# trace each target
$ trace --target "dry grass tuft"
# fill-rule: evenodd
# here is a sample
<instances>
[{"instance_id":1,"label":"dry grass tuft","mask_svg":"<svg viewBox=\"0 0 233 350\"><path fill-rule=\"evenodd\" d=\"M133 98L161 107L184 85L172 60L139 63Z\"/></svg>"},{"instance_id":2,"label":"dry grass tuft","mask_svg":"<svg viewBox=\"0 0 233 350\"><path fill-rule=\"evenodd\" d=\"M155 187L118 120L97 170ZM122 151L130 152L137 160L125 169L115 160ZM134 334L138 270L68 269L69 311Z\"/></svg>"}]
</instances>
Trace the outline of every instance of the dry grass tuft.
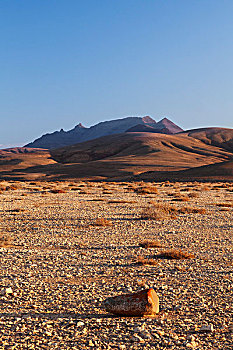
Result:
<instances>
[{"instance_id":1,"label":"dry grass tuft","mask_svg":"<svg viewBox=\"0 0 233 350\"><path fill-rule=\"evenodd\" d=\"M174 196L176 198L172 199L175 201L179 201L186 202L190 200L190 199L189 197L184 195L180 193L175 193Z\"/></svg>"},{"instance_id":2,"label":"dry grass tuft","mask_svg":"<svg viewBox=\"0 0 233 350\"><path fill-rule=\"evenodd\" d=\"M233 203L216 203L215 205L219 207L222 207L229 208L233 207Z\"/></svg>"},{"instance_id":3,"label":"dry grass tuft","mask_svg":"<svg viewBox=\"0 0 233 350\"><path fill-rule=\"evenodd\" d=\"M51 193L57 194L60 193L67 193L67 191L63 189L51 189Z\"/></svg>"},{"instance_id":4,"label":"dry grass tuft","mask_svg":"<svg viewBox=\"0 0 233 350\"><path fill-rule=\"evenodd\" d=\"M181 214L187 214L196 213L203 214L207 213L205 208L197 208L189 206L184 206L179 208L173 205L174 206L167 204L169 203L158 203L151 201L152 206L145 208L141 213L141 219L154 220L161 220L169 218L174 219L176 218L176 215Z\"/></svg>"},{"instance_id":5,"label":"dry grass tuft","mask_svg":"<svg viewBox=\"0 0 233 350\"><path fill-rule=\"evenodd\" d=\"M148 259L143 257L144 256L139 255L137 258L136 264L142 266L149 265L154 266L158 264L156 260L152 259Z\"/></svg>"},{"instance_id":6,"label":"dry grass tuft","mask_svg":"<svg viewBox=\"0 0 233 350\"><path fill-rule=\"evenodd\" d=\"M11 238L6 234L0 234L0 247L7 247L11 246Z\"/></svg>"},{"instance_id":7,"label":"dry grass tuft","mask_svg":"<svg viewBox=\"0 0 233 350\"><path fill-rule=\"evenodd\" d=\"M151 202L152 206L145 208L141 213L140 219L155 220L161 220L165 219L169 217L174 218L172 219L176 218L175 214L177 213L177 208L169 205L170 204L164 203L155 203Z\"/></svg>"},{"instance_id":8,"label":"dry grass tuft","mask_svg":"<svg viewBox=\"0 0 233 350\"><path fill-rule=\"evenodd\" d=\"M101 197L99 198L93 198L89 200L91 201L106 201L106 199Z\"/></svg>"},{"instance_id":9,"label":"dry grass tuft","mask_svg":"<svg viewBox=\"0 0 233 350\"><path fill-rule=\"evenodd\" d=\"M113 204L132 204L137 202L133 200L111 200L109 201L108 202L108 203Z\"/></svg>"},{"instance_id":10,"label":"dry grass tuft","mask_svg":"<svg viewBox=\"0 0 233 350\"><path fill-rule=\"evenodd\" d=\"M151 240L145 240L140 243L139 244L140 247L145 248L157 248L162 247L161 243L159 241Z\"/></svg>"},{"instance_id":11,"label":"dry grass tuft","mask_svg":"<svg viewBox=\"0 0 233 350\"><path fill-rule=\"evenodd\" d=\"M110 220L103 218L97 218L93 224L91 225L98 226L112 226L112 222Z\"/></svg>"},{"instance_id":12,"label":"dry grass tuft","mask_svg":"<svg viewBox=\"0 0 233 350\"><path fill-rule=\"evenodd\" d=\"M158 191L157 187L153 186L146 185L142 186L141 186L134 188L134 191L138 194L157 194L158 192Z\"/></svg>"},{"instance_id":13,"label":"dry grass tuft","mask_svg":"<svg viewBox=\"0 0 233 350\"><path fill-rule=\"evenodd\" d=\"M178 260L183 259L189 259L194 258L194 255L190 253L181 251L181 250L170 249L162 252L158 255L157 254L157 258L170 259L174 259Z\"/></svg>"},{"instance_id":14,"label":"dry grass tuft","mask_svg":"<svg viewBox=\"0 0 233 350\"><path fill-rule=\"evenodd\" d=\"M178 213L183 214L189 214L193 213L204 214L206 213L206 209L204 208L197 208L188 206L184 206L184 207L179 208Z\"/></svg>"},{"instance_id":15,"label":"dry grass tuft","mask_svg":"<svg viewBox=\"0 0 233 350\"><path fill-rule=\"evenodd\" d=\"M188 192L188 197L191 198L195 198L199 197L198 193L196 192L190 192L189 194Z\"/></svg>"}]
</instances>

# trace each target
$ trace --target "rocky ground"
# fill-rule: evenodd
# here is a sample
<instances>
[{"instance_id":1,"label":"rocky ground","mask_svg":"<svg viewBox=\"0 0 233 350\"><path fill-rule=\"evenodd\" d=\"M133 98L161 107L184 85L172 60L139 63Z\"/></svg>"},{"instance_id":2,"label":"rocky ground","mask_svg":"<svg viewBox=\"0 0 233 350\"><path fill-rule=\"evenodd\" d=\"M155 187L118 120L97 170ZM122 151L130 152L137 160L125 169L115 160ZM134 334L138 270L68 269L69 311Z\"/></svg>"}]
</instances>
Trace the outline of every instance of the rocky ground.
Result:
<instances>
[{"instance_id":1,"label":"rocky ground","mask_svg":"<svg viewBox=\"0 0 233 350\"><path fill-rule=\"evenodd\" d=\"M232 278L233 184L163 183L154 184L102 183L75 183L1 182L0 206L1 242L0 255L1 259L0 306L0 349L209 349L232 349L233 332L232 317ZM101 304L107 297L140 290L152 286L160 298L160 313L154 317L118 317L107 313ZM155 210L157 203L168 203L179 208L187 207L202 210L197 213L190 213L186 209L171 216ZM160 253L171 248L191 253L195 257L188 259L161 259ZM161 244L161 248L140 248L139 243L146 239L156 240ZM159 215L147 218L140 215L148 207ZM139 256L146 259L153 259L153 265L136 263Z\"/></svg>"}]
</instances>

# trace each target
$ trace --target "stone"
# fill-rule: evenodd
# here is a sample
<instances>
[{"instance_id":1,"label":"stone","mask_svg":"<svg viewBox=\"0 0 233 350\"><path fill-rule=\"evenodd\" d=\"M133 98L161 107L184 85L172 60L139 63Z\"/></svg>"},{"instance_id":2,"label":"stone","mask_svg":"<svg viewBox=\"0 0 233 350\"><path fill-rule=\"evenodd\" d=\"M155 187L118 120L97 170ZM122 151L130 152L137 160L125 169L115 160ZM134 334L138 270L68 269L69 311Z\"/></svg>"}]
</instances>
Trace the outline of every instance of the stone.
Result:
<instances>
[{"instance_id":1,"label":"stone","mask_svg":"<svg viewBox=\"0 0 233 350\"><path fill-rule=\"evenodd\" d=\"M202 332L213 332L214 330L214 328L212 324L209 324L205 325L201 326L201 327L199 331Z\"/></svg>"},{"instance_id":2,"label":"stone","mask_svg":"<svg viewBox=\"0 0 233 350\"><path fill-rule=\"evenodd\" d=\"M93 340L89 340L89 341L88 345L92 347L94 347L95 346L93 342L91 341Z\"/></svg>"},{"instance_id":3,"label":"stone","mask_svg":"<svg viewBox=\"0 0 233 350\"><path fill-rule=\"evenodd\" d=\"M6 295L11 294L13 294L13 291L11 287L6 287L4 292L5 292Z\"/></svg>"},{"instance_id":4,"label":"stone","mask_svg":"<svg viewBox=\"0 0 233 350\"><path fill-rule=\"evenodd\" d=\"M114 297L107 298L104 302L103 305L108 312L121 316L153 316L159 312L159 299L154 289L150 288L151 289L146 289L135 293L119 295Z\"/></svg>"},{"instance_id":5,"label":"stone","mask_svg":"<svg viewBox=\"0 0 233 350\"><path fill-rule=\"evenodd\" d=\"M138 334L134 334L131 339L133 342L144 342L144 339L139 336Z\"/></svg>"}]
</instances>

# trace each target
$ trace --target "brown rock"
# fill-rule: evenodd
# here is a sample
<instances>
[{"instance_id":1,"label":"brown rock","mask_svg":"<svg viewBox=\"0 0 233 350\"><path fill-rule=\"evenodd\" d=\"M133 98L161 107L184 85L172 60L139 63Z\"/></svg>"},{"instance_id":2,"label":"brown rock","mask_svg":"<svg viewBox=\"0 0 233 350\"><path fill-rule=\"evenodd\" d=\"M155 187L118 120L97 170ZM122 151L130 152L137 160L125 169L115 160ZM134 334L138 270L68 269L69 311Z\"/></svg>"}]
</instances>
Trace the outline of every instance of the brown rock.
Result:
<instances>
[{"instance_id":1,"label":"brown rock","mask_svg":"<svg viewBox=\"0 0 233 350\"><path fill-rule=\"evenodd\" d=\"M154 315L159 312L159 299L156 293L153 288L151 288L135 293L119 295L114 297L107 298L104 302L104 306L107 311L120 316L150 316Z\"/></svg>"}]
</instances>

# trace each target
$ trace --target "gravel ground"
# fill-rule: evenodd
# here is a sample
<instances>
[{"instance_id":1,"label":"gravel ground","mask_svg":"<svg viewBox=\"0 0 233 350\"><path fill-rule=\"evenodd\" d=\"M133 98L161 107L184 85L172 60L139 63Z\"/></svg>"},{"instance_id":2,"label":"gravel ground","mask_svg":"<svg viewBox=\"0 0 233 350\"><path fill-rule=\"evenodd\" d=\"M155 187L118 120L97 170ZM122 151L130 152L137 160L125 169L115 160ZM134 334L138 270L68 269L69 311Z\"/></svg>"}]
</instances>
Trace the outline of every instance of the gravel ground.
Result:
<instances>
[{"instance_id":1,"label":"gravel ground","mask_svg":"<svg viewBox=\"0 0 233 350\"><path fill-rule=\"evenodd\" d=\"M0 349L209 349L232 349L233 332L232 317L232 274L233 184L163 183L146 185L157 187L159 193L138 193L133 189L144 184L115 183L24 183L2 182L0 198L0 222L2 234L7 234L12 240L11 246L0 247L1 266L0 299ZM137 291L152 286L160 298L160 313L154 317L143 318L117 317L106 312L101 302L110 296ZM141 219L141 212L153 202L164 202L181 207L204 208L207 212L178 214L175 218ZM156 256L169 248L177 249L194 254L194 258L179 260L162 259ZM162 248L140 248L139 243L146 239L160 241ZM156 260L156 265L137 265L137 256ZM97 226L97 218L108 219L102 226ZM59 193L52 193L51 189L64 189ZM201 331L202 326L207 326L209 331ZM179 200L179 195L186 196L184 200Z\"/></svg>"}]
</instances>

